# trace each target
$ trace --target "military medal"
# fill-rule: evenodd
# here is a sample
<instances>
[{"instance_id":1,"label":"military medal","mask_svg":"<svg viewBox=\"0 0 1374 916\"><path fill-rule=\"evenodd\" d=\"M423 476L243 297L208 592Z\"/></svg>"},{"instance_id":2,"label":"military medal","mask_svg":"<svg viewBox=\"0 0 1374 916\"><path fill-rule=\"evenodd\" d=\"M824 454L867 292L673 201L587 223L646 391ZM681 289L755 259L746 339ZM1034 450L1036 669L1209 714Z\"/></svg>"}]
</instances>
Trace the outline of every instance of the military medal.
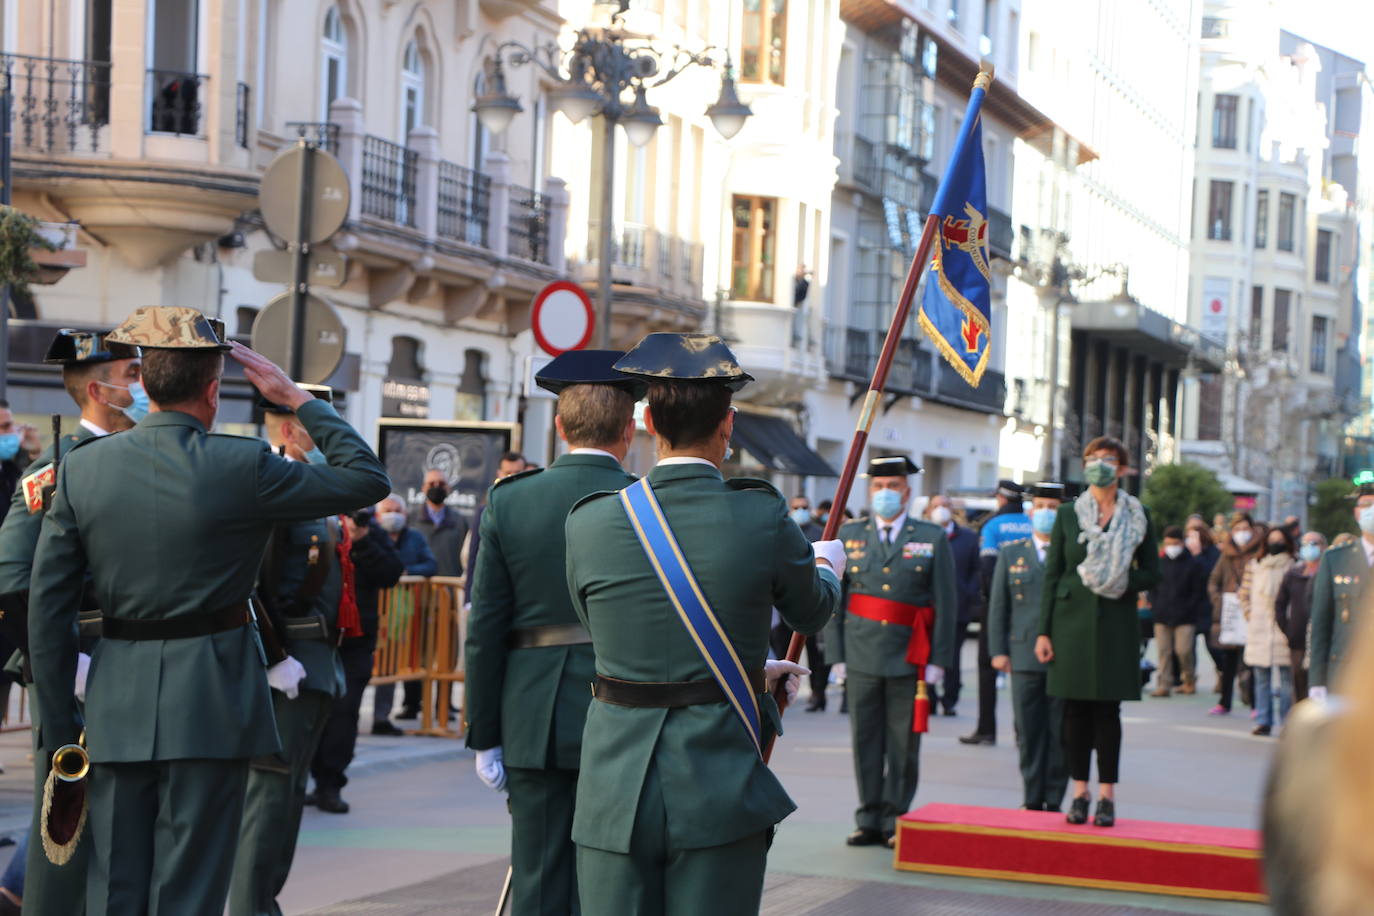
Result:
<instances>
[{"instance_id":1,"label":"military medal","mask_svg":"<svg viewBox=\"0 0 1374 916\"><path fill-rule=\"evenodd\" d=\"M1343 608L1341 612L1341 623L1348 623L1350 618L1350 613L1348 608Z\"/></svg>"},{"instance_id":2,"label":"military medal","mask_svg":"<svg viewBox=\"0 0 1374 916\"><path fill-rule=\"evenodd\" d=\"M312 535L312 543L308 551L307 558L308 565L312 566L317 564L320 554L320 549L318 545L318 535Z\"/></svg>"}]
</instances>

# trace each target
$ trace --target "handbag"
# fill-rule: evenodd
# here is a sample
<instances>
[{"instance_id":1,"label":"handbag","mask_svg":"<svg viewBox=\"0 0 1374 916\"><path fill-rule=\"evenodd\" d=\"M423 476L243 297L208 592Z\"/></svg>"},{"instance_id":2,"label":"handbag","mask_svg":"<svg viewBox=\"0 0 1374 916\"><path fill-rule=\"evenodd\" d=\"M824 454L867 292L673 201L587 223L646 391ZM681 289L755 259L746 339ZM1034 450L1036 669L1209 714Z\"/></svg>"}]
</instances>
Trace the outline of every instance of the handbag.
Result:
<instances>
[{"instance_id":1,"label":"handbag","mask_svg":"<svg viewBox=\"0 0 1374 916\"><path fill-rule=\"evenodd\" d=\"M1219 645L1226 647L1242 647L1246 644L1248 625L1237 593L1227 592L1222 594L1220 629L1217 641Z\"/></svg>"}]
</instances>

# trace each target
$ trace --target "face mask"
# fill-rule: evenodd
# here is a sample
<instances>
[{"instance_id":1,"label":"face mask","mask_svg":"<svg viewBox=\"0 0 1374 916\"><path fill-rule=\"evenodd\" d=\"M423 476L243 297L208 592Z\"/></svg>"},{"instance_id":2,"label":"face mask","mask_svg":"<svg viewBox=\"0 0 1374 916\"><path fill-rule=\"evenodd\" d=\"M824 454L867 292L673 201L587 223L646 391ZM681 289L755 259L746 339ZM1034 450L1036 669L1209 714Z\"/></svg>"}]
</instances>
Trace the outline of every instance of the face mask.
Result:
<instances>
[{"instance_id":1,"label":"face mask","mask_svg":"<svg viewBox=\"0 0 1374 916\"><path fill-rule=\"evenodd\" d=\"M13 459L19 450L20 440L19 435L10 433L12 434L0 434L0 461L7 461Z\"/></svg>"},{"instance_id":2,"label":"face mask","mask_svg":"<svg viewBox=\"0 0 1374 916\"><path fill-rule=\"evenodd\" d=\"M1301 558L1304 562L1311 563L1317 562L1321 556L1322 550L1320 545L1311 543L1307 543L1302 545L1299 552Z\"/></svg>"},{"instance_id":3,"label":"face mask","mask_svg":"<svg viewBox=\"0 0 1374 916\"><path fill-rule=\"evenodd\" d=\"M810 510L801 507L791 510L790 515L791 519L799 526L807 525L811 519Z\"/></svg>"},{"instance_id":4,"label":"face mask","mask_svg":"<svg viewBox=\"0 0 1374 916\"><path fill-rule=\"evenodd\" d=\"M1186 545L1191 552L1197 553L1201 551L1201 540L1199 536L1195 535L1189 535L1185 541Z\"/></svg>"},{"instance_id":5,"label":"face mask","mask_svg":"<svg viewBox=\"0 0 1374 916\"><path fill-rule=\"evenodd\" d=\"M934 523L943 527L952 519L952 511L947 507L942 505L934 508L931 513L931 519Z\"/></svg>"},{"instance_id":6,"label":"face mask","mask_svg":"<svg viewBox=\"0 0 1374 916\"><path fill-rule=\"evenodd\" d=\"M1246 547L1252 538L1252 533L1249 529L1245 529L1232 532L1232 539L1237 546L1242 548Z\"/></svg>"},{"instance_id":7,"label":"face mask","mask_svg":"<svg viewBox=\"0 0 1374 916\"><path fill-rule=\"evenodd\" d=\"M327 465L327 459L323 451L317 445L304 454L305 461L310 464Z\"/></svg>"},{"instance_id":8,"label":"face mask","mask_svg":"<svg viewBox=\"0 0 1374 916\"><path fill-rule=\"evenodd\" d=\"M1171 559L1175 559L1180 556L1183 550L1182 545L1175 545L1167 545L1164 549L1166 556Z\"/></svg>"},{"instance_id":9,"label":"face mask","mask_svg":"<svg viewBox=\"0 0 1374 916\"><path fill-rule=\"evenodd\" d=\"M150 399L140 381L134 381L127 387L114 385L107 383L99 383L105 386L128 392L132 399L132 403L127 406L116 405L135 425L148 415L150 406Z\"/></svg>"},{"instance_id":10,"label":"face mask","mask_svg":"<svg viewBox=\"0 0 1374 916\"><path fill-rule=\"evenodd\" d=\"M1084 479L1090 485L1100 487L1108 487L1116 480L1117 467L1100 460L1087 463L1084 468Z\"/></svg>"},{"instance_id":11,"label":"face mask","mask_svg":"<svg viewBox=\"0 0 1374 916\"><path fill-rule=\"evenodd\" d=\"M1374 505L1370 505L1360 510L1358 521L1359 526L1363 532L1367 533L1374 534Z\"/></svg>"},{"instance_id":12,"label":"face mask","mask_svg":"<svg viewBox=\"0 0 1374 916\"><path fill-rule=\"evenodd\" d=\"M401 512L382 512L377 515L377 521L384 530L389 533L397 533L406 527L407 519L405 513Z\"/></svg>"},{"instance_id":13,"label":"face mask","mask_svg":"<svg viewBox=\"0 0 1374 916\"><path fill-rule=\"evenodd\" d=\"M1040 534L1048 535L1052 532L1057 513L1056 509L1046 508L1041 508L1032 512L1031 518L1033 529Z\"/></svg>"},{"instance_id":14,"label":"face mask","mask_svg":"<svg viewBox=\"0 0 1374 916\"><path fill-rule=\"evenodd\" d=\"M880 518L890 519L898 515L902 507L902 498L897 491L889 489L883 489L872 493L870 505L875 514Z\"/></svg>"},{"instance_id":15,"label":"face mask","mask_svg":"<svg viewBox=\"0 0 1374 916\"><path fill-rule=\"evenodd\" d=\"M440 505L444 502L448 494L448 487L442 484L436 484L426 489L426 498L431 504Z\"/></svg>"},{"instance_id":16,"label":"face mask","mask_svg":"<svg viewBox=\"0 0 1374 916\"><path fill-rule=\"evenodd\" d=\"M820 514L819 518L819 522L823 525L823 524L828 521L829 512Z\"/></svg>"},{"instance_id":17,"label":"face mask","mask_svg":"<svg viewBox=\"0 0 1374 916\"><path fill-rule=\"evenodd\" d=\"M1268 542L1266 545L1266 550L1269 555L1277 555L1286 552L1287 549L1285 544L1276 542Z\"/></svg>"}]
</instances>

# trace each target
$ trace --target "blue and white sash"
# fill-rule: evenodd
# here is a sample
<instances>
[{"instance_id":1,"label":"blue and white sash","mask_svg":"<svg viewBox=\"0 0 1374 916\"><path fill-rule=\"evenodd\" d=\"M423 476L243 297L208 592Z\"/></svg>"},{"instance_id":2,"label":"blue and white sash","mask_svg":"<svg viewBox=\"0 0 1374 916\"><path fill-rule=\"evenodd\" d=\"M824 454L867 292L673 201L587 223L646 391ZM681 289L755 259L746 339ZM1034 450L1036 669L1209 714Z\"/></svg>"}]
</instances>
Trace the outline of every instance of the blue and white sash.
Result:
<instances>
[{"instance_id":1,"label":"blue and white sash","mask_svg":"<svg viewBox=\"0 0 1374 916\"><path fill-rule=\"evenodd\" d=\"M761 730L759 708L748 676L725 632L710 607L682 553L646 477L620 491L621 502L650 563L697 647L761 756Z\"/></svg>"}]
</instances>

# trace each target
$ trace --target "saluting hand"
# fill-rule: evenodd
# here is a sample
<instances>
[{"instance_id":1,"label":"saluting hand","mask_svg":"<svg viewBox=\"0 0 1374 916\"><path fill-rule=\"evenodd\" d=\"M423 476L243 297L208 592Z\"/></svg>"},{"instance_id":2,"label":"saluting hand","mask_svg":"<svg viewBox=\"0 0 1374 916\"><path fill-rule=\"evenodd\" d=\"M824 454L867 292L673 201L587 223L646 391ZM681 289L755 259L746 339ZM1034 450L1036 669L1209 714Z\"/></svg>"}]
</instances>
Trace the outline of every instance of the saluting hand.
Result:
<instances>
[{"instance_id":1,"label":"saluting hand","mask_svg":"<svg viewBox=\"0 0 1374 916\"><path fill-rule=\"evenodd\" d=\"M295 410L312 399L310 395L304 391L279 367L270 360L250 348L236 342L231 342L230 356L244 366L244 374L265 398L273 403Z\"/></svg>"}]
</instances>

